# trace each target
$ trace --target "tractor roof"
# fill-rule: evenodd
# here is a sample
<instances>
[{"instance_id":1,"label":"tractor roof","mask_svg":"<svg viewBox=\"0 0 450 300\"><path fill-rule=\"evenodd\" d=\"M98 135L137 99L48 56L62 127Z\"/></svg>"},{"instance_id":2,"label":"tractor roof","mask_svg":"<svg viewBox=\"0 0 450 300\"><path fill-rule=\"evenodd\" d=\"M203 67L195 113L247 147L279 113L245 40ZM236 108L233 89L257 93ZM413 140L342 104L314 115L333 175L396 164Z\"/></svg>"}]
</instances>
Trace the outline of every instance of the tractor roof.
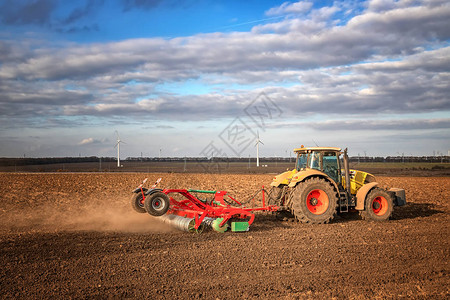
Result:
<instances>
[{"instance_id":1,"label":"tractor roof","mask_svg":"<svg viewBox=\"0 0 450 300\"><path fill-rule=\"evenodd\" d=\"M301 146L303 147L294 149L294 152L301 152L318 151L327 151L340 152L341 150L341 148L333 147L307 147Z\"/></svg>"}]
</instances>

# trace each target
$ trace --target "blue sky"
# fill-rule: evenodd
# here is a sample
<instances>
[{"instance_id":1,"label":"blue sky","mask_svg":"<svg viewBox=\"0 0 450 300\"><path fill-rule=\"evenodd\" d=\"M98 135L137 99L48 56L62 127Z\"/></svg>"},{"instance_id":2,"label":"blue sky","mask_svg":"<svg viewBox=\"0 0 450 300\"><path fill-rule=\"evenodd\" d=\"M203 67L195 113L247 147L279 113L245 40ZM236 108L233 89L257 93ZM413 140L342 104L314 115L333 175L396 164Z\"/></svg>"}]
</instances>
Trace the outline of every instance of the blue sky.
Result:
<instances>
[{"instance_id":1,"label":"blue sky","mask_svg":"<svg viewBox=\"0 0 450 300\"><path fill-rule=\"evenodd\" d=\"M60 1L56 0L0 0L0 157L85 156L115 156L116 129L123 141L121 157L138 156L166 156L193 156L214 155L252 157L256 155L254 142L258 134L264 143L260 148L261 156L287 156L292 149L301 145L314 145L348 147L351 155L366 154L371 156L447 154L450 149L450 3L441 0L303 1L219 1L197 0L185 1L129 0Z\"/></svg>"}]
</instances>

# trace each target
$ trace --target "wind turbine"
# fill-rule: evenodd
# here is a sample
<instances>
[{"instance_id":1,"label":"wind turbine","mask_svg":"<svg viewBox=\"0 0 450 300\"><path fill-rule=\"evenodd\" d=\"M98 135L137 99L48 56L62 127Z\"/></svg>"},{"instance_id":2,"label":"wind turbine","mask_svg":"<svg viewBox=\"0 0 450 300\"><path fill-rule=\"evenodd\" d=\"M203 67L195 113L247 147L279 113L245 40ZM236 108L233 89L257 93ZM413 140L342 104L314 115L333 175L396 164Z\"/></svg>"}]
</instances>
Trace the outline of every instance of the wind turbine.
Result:
<instances>
[{"instance_id":1,"label":"wind turbine","mask_svg":"<svg viewBox=\"0 0 450 300\"><path fill-rule=\"evenodd\" d=\"M115 132L117 136L117 142L115 146L115 149L117 146L117 167L121 167L120 162L120 143L126 143L119 139L121 138L120 137L118 131L116 130Z\"/></svg>"},{"instance_id":2,"label":"wind turbine","mask_svg":"<svg viewBox=\"0 0 450 300\"><path fill-rule=\"evenodd\" d=\"M260 140L259 136L259 132L257 132L257 137L255 147L256 145L257 154L257 158L256 156L257 161L257 165L255 166L259 167L259 144L261 143L263 145L265 144Z\"/></svg>"}]
</instances>

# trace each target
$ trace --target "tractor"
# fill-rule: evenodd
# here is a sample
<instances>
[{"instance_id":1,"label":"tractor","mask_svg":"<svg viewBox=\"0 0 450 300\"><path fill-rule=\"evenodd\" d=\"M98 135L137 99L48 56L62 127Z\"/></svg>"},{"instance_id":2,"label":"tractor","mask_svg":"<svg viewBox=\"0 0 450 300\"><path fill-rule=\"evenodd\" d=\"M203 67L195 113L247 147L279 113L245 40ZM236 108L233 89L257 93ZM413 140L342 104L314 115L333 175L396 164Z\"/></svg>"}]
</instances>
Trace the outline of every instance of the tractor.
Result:
<instances>
[{"instance_id":1,"label":"tractor","mask_svg":"<svg viewBox=\"0 0 450 300\"><path fill-rule=\"evenodd\" d=\"M350 170L347 149L342 152L340 148L332 147L302 147L294 150L297 155L295 169L289 170L274 177L272 183L271 198L272 204L279 206L279 211L291 213L300 223L310 223L314 224L329 223L338 214L344 214L350 212L359 212L363 219L377 221L384 221L389 219L393 211L394 206L406 205L405 190L397 188L386 190L380 187L373 175L366 172L355 170Z\"/></svg>"}]
</instances>

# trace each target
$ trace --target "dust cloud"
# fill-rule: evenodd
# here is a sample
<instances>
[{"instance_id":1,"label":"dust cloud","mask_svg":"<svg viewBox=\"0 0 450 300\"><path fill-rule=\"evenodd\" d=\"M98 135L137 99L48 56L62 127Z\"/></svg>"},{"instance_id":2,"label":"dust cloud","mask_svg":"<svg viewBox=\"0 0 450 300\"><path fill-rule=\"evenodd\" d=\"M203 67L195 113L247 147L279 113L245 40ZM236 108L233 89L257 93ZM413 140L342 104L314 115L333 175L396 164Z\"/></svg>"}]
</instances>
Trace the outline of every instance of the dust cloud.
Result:
<instances>
[{"instance_id":1,"label":"dust cloud","mask_svg":"<svg viewBox=\"0 0 450 300\"><path fill-rule=\"evenodd\" d=\"M90 202L95 203L81 206L68 206L56 207L53 205L47 205L31 208L22 208L21 210L3 211L0 223L2 232L48 232L71 231L89 231L112 232L144 233L167 232L175 230L161 221L157 217L153 217L148 214L143 214L135 212L130 205L126 205L122 202L121 206L116 203L99 203L95 201Z\"/></svg>"}]
</instances>

